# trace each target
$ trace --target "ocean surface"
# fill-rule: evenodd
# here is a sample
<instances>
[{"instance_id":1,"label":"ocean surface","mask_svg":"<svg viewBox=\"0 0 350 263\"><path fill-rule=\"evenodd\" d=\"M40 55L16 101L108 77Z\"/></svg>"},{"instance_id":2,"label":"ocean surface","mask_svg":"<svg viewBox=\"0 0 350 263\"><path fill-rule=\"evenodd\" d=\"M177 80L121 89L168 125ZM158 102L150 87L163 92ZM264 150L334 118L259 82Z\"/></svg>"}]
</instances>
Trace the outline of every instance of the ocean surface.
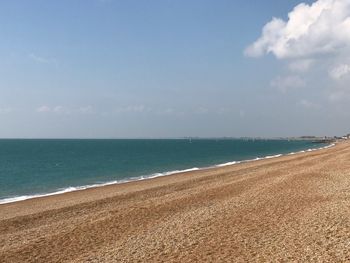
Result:
<instances>
[{"instance_id":1,"label":"ocean surface","mask_svg":"<svg viewBox=\"0 0 350 263\"><path fill-rule=\"evenodd\" d=\"M8 140L2 139L0 143L0 203L4 203L27 199L37 196L55 194L107 184L118 183L166 175L185 170L194 170L200 168L215 166L222 166L245 160L267 157L321 147L326 145L314 144L310 141L234 139L161 139L153 140L149 139L81 140L58 140L34 139L28 140L14 139Z\"/></svg>"}]
</instances>

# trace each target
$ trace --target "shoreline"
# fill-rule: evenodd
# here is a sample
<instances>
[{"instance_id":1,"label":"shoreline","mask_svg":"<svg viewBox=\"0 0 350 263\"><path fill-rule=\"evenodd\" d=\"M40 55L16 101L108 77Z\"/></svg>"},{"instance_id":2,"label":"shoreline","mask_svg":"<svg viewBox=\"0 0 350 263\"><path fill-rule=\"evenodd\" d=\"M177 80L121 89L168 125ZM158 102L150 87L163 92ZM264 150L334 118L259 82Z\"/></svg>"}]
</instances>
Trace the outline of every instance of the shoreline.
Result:
<instances>
[{"instance_id":1,"label":"shoreline","mask_svg":"<svg viewBox=\"0 0 350 263\"><path fill-rule=\"evenodd\" d=\"M195 171L128 183L113 185L0 205L0 257L4 263L11 262L193 262L211 262L215 261L232 262L300 261L305 262L343 262L350 259L350 252L348 248L348 231L350 227L349 191L350 187L350 141L343 141L330 148L297 154L286 155L279 157L204 170Z\"/></svg>"},{"instance_id":2,"label":"shoreline","mask_svg":"<svg viewBox=\"0 0 350 263\"><path fill-rule=\"evenodd\" d=\"M74 186L69 186L65 188L58 189L52 192L17 196L0 199L0 206L6 204L14 203L33 199L42 198L64 194L72 192L81 191L89 189L99 188L112 185L117 185L152 179L172 175L189 173L195 171L204 171L209 169L213 169L223 167L244 163L276 158L284 156L292 155L315 151L329 148L335 146L337 142L334 142L322 147L315 148L311 148L304 150L282 154L278 153L274 155L270 155L251 159L236 161L232 161L220 164L218 164L206 167L195 167L182 170L178 170L170 171L155 173L148 175L144 175L118 180L111 181L100 183L96 183L88 185Z\"/></svg>"}]
</instances>

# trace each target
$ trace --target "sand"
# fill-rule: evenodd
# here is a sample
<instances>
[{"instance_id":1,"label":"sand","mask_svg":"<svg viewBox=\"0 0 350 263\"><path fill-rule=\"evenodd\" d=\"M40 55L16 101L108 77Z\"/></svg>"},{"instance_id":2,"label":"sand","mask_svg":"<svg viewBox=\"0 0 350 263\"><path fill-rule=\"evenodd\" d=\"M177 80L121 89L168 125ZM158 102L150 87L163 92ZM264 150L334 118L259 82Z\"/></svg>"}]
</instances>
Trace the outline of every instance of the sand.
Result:
<instances>
[{"instance_id":1,"label":"sand","mask_svg":"<svg viewBox=\"0 0 350 263\"><path fill-rule=\"evenodd\" d=\"M0 205L0 262L339 262L350 261L350 142L342 142L332 148L311 152L213 169L197 171L142 181L91 189L8 204Z\"/></svg>"}]
</instances>

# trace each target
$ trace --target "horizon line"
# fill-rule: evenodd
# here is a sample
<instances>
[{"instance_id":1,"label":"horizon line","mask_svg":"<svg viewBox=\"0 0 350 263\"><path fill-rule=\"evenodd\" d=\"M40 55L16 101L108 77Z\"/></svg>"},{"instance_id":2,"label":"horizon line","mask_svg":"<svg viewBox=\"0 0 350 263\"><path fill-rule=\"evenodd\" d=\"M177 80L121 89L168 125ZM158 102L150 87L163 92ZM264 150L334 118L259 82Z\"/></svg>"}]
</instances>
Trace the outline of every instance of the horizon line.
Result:
<instances>
[{"instance_id":1,"label":"horizon line","mask_svg":"<svg viewBox=\"0 0 350 263\"><path fill-rule=\"evenodd\" d=\"M240 139L290 139L297 138L301 139L316 138L322 138L326 137L331 138L339 136L328 136L330 135L322 136L310 135L308 136L302 135L300 136L275 136L271 137L259 136L203 136L205 137L199 136L191 136L169 137L104 137L100 138L96 137L0 137L0 140L138 140L147 139L151 140L184 139Z\"/></svg>"}]
</instances>

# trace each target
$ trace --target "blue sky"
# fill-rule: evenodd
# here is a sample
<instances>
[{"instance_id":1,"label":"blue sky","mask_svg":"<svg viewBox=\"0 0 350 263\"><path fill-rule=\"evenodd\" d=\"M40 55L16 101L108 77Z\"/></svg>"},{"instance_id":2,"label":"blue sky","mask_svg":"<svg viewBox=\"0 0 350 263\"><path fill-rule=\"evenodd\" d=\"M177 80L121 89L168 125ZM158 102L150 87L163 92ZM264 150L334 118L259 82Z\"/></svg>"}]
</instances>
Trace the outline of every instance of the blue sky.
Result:
<instances>
[{"instance_id":1,"label":"blue sky","mask_svg":"<svg viewBox=\"0 0 350 263\"><path fill-rule=\"evenodd\" d=\"M295 18L289 19L288 15L301 1L174 1L126 1L108 0L70 1L12 1L0 1L0 137L43 138L119 138L200 136L204 137L221 136L295 136L309 134L330 135L348 132L348 93L345 88L347 82L347 62L335 63L337 57L345 54L300 52L305 43L298 38L289 53L280 48L279 39L263 33L263 26L272 27L274 22L269 24L274 16L292 24ZM314 1L307 1L300 13L307 17ZM272 31L286 34L290 31L282 26ZM336 79L325 76L325 70ZM313 36L312 30L302 34ZM315 51L318 47L312 37ZM303 70L313 64L312 70ZM334 43L335 36L327 42Z\"/></svg>"}]
</instances>

